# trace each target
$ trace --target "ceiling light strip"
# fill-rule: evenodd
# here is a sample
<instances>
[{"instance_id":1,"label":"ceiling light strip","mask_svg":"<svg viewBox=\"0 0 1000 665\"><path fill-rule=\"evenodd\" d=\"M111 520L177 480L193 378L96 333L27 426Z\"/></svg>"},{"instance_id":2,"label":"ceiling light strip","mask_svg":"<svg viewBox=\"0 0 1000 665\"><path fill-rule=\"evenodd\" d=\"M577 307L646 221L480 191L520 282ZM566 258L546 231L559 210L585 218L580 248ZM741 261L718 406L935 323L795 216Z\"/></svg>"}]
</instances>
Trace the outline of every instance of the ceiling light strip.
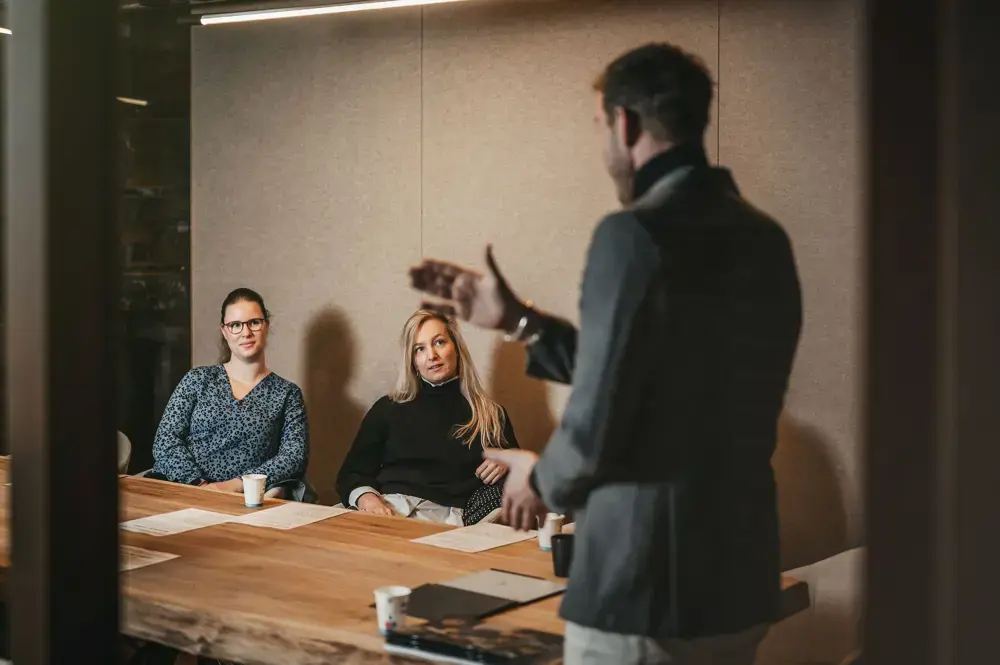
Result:
<instances>
[{"instance_id":1,"label":"ceiling light strip","mask_svg":"<svg viewBox=\"0 0 1000 665\"><path fill-rule=\"evenodd\" d=\"M208 25L267 20L346 13L375 10L442 4L469 1L467 0L382 0L371 2L355 2L321 6L278 9L254 10L238 12L202 15L200 21L202 25Z\"/></svg>"},{"instance_id":2,"label":"ceiling light strip","mask_svg":"<svg viewBox=\"0 0 1000 665\"><path fill-rule=\"evenodd\" d=\"M149 102L146 100L118 96L120 97L116 97L117 101L127 104L144 107L148 106Z\"/></svg>"}]
</instances>

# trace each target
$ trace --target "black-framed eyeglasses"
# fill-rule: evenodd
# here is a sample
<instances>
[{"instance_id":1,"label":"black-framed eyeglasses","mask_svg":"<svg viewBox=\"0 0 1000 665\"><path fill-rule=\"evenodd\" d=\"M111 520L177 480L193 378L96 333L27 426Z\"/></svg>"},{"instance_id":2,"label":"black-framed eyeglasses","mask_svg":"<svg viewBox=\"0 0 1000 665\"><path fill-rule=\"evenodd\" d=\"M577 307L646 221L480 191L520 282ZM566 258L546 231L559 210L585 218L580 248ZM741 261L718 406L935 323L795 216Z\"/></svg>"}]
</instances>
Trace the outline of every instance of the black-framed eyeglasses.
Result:
<instances>
[{"instance_id":1,"label":"black-framed eyeglasses","mask_svg":"<svg viewBox=\"0 0 1000 665\"><path fill-rule=\"evenodd\" d=\"M236 335L242 332L244 325L248 327L250 331L257 332L261 330L267 319L261 318L254 318L246 321L234 321L223 324L223 327L227 329L231 334Z\"/></svg>"}]
</instances>

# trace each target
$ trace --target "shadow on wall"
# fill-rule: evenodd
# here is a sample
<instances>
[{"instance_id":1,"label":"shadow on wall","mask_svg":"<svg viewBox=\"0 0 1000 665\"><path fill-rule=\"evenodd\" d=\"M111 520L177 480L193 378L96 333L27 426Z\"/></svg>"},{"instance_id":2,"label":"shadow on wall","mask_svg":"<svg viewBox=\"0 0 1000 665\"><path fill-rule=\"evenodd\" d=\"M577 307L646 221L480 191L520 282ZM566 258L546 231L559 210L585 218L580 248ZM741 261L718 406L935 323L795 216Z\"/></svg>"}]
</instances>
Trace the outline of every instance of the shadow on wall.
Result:
<instances>
[{"instance_id":1,"label":"shadow on wall","mask_svg":"<svg viewBox=\"0 0 1000 665\"><path fill-rule=\"evenodd\" d=\"M520 447L537 452L541 451L547 443L557 424L550 408L548 390L544 382L527 376L525 372L526 362L526 350L522 344L501 342L494 349L492 360L492 375L489 388L490 396L507 409Z\"/></svg>"},{"instance_id":2,"label":"shadow on wall","mask_svg":"<svg viewBox=\"0 0 1000 665\"><path fill-rule=\"evenodd\" d=\"M818 430L785 412L779 421L777 449L772 459L777 484L783 571L810 584L811 605L809 609L773 626L758 654L757 665L785 665L793 663L838 664L846 654L857 647L862 593L860 578L861 550L852 550L849 520L835 448Z\"/></svg>"},{"instance_id":3,"label":"shadow on wall","mask_svg":"<svg viewBox=\"0 0 1000 665\"><path fill-rule=\"evenodd\" d=\"M795 419L786 412L779 421L778 442L772 461L777 483L783 570L802 567L833 556L851 547L848 515L832 444L815 428Z\"/></svg>"},{"instance_id":4,"label":"shadow on wall","mask_svg":"<svg viewBox=\"0 0 1000 665\"><path fill-rule=\"evenodd\" d=\"M353 400L348 392L356 360L356 343L349 321L341 310L328 307L315 315L307 327L305 343L305 383L303 387L309 420L310 442L310 457L308 477L319 494L319 503L331 505L337 503L336 477L365 414L365 408Z\"/></svg>"}]
</instances>

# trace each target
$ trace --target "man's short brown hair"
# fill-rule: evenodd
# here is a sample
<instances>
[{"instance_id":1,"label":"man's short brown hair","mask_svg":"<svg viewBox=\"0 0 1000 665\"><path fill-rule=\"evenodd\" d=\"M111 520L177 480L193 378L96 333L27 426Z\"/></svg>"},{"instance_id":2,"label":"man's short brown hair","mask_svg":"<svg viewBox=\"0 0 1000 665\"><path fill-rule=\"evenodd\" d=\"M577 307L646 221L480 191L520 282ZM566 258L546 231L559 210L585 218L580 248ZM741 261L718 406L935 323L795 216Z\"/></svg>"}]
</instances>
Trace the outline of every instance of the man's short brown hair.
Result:
<instances>
[{"instance_id":1,"label":"man's short brown hair","mask_svg":"<svg viewBox=\"0 0 1000 665\"><path fill-rule=\"evenodd\" d=\"M594 90L602 95L604 109L610 121L616 108L623 108L639 116L643 129L657 139L678 144L702 141L709 119L709 111L713 94L713 83L707 69L699 58L667 43L656 43L643 46L626 53L614 60L594 82Z\"/></svg>"}]
</instances>

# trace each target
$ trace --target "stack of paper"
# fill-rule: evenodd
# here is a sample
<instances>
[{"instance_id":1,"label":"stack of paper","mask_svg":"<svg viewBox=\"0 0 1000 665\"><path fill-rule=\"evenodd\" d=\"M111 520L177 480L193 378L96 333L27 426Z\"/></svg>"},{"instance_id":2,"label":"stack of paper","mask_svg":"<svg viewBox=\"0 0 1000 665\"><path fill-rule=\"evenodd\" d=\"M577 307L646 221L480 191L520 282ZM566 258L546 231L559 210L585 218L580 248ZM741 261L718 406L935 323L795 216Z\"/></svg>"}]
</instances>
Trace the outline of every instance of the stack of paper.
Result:
<instances>
[{"instance_id":1,"label":"stack of paper","mask_svg":"<svg viewBox=\"0 0 1000 665\"><path fill-rule=\"evenodd\" d=\"M480 523L469 527L459 528L412 540L412 542L448 549L471 553L486 551L537 537L537 531L519 532L506 526L490 523Z\"/></svg>"},{"instance_id":2,"label":"stack of paper","mask_svg":"<svg viewBox=\"0 0 1000 665\"><path fill-rule=\"evenodd\" d=\"M276 507L239 516L224 514L193 508L127 521L119 525L124 530L156 536L164 536L177 534L196 529L227 523L232 523L286 530L309 524L341 515L352 511L348 509L310 504L290 502Z\"/></svg>"},{"instance_id":3,"label":"stack of paper","mask_svg":"<svg viewBox=\"0 0 1000 665\"><path fill-rule=\"evenodd\" d=\"M311 504L290 502L277 507L248 514L231 520L234 523L284 530L291 529L351 512L349 509Z\"/></svg>"},{"instance_id":4,"label":"stack of paper","mask_svg":"<svg viewBox=\"0 0 1000 665\"><path fill-rule=\"evenodd\" d=\"M509 600L524 604L565 591L565 584L521 574L498 570L488 570L474 573L453 580L436 583L439 585Z\"/></svg>"},{"instance_id":5,"label":"stack of paper","mask_svg":"<svg viewBox=\"0 0 1000 665\"><path fill-rule=\"evenodd\" d=\"M124 530L156 536L166 536L186 532L192 530L229 522L235 518L231 515L224 514L193 508L136 519L121 523L119 527Z\"/></svg>"}]
</instances>

